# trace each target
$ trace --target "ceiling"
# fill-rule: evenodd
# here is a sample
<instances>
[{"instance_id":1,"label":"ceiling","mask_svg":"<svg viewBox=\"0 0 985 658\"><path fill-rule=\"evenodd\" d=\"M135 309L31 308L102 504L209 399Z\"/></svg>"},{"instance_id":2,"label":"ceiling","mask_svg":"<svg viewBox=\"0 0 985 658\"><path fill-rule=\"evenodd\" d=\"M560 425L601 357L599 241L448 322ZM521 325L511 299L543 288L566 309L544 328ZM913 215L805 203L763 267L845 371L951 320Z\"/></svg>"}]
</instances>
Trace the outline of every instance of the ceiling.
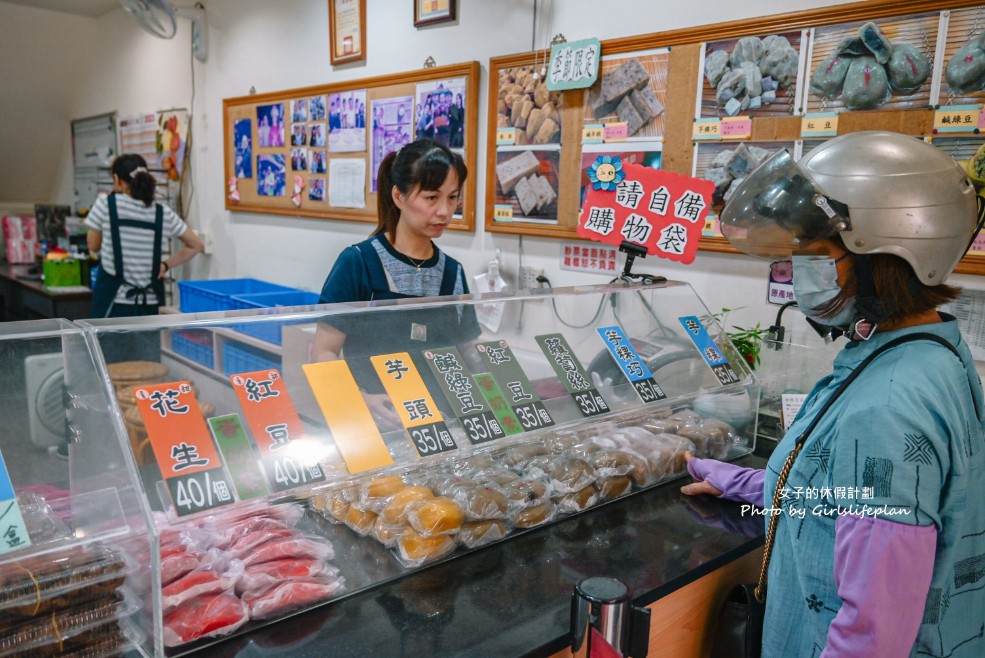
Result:
<instances>
[{"instance_id":1,"label":"ceiling","mask_svg":"<svg viewBox=\"0 0 985 658\"><path fill-rule=\"evenodd\" d=\"M15 4L34 8L94 18L98 18L112 11L121 7L120 0L1 0L9 4Z\"/></svg>"}]
</instances>

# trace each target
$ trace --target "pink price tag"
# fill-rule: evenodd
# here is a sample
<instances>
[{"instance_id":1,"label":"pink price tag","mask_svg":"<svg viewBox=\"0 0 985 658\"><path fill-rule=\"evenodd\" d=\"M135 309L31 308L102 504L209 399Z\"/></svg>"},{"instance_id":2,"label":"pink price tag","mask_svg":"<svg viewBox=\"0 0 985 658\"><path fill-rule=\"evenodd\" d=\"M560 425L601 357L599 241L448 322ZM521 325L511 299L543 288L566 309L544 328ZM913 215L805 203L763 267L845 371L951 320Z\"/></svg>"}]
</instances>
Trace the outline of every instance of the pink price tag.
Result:
<instances>
[{"instance_id":1,"label":"pink price tag","mask_svg":"<svg viewBox=\"0 0 985 658\"><path fill-rule=\"evenodd\" d=\"M605 142L612 141L625 141L628 137L628 124L623 122L620 123L606 124L604 128L603 138Z\"/></svg>"},{"instance_id":2,"label":"pink price tag","mask_svg":"<svg viewBox=\"0 0 985 658\"><path fill-rule=\"evenodd\" d=\"M977 126L979 130L985 130L985 108L979 109L978 117L978 121Z\"/></svg>"},{"instance_id":3,"label":"pink price tag","mask_svg":"<svg viewBox=\"0 0 985 658\"><path fill-rule=\"evenodd\" d=\"M722 119L721 126L720 132L722 137L744 138L751 136L752 128L752 119L747 117L746 118Z\"/></svg>"}]
</instances>

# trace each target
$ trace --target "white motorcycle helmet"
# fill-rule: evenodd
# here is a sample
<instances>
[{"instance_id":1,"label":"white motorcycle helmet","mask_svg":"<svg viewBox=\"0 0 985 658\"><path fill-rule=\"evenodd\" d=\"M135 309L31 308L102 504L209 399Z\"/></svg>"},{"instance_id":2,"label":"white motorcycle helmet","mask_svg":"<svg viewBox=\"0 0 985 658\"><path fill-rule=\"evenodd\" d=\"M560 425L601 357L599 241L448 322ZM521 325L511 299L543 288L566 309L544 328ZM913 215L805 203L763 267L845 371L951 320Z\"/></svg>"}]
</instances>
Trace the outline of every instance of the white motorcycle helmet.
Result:
<instances>
[{"instance_id":1,"label":"white motorcycle helmet","mask_svg":"<svg viewBox=\"0 0 985 658\"><path fill-rule=\"evenodd\" d=\"M888 253L908 261L920 283L932 286L942 283L965 254L979 227L975 189L964 170L946 153L920 139L889 131L866 131L839 136L817 147L796 163L784 149L770 157L747 177L720 213L721 231L731 244L747 254L771 260L786 260L800 245L839 234L847 250L859 255Z\"/></svg>"}]
</instances>

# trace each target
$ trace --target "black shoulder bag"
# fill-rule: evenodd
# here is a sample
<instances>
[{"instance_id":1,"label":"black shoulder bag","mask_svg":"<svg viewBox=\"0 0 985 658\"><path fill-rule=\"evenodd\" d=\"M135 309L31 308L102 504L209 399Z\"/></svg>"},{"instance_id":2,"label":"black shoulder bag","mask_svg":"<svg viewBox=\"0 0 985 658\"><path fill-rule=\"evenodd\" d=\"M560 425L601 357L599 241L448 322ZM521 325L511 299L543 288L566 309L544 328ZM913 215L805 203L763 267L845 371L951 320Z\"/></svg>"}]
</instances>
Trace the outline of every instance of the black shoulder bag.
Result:
<instances>
[{"instance_id":1,"label":"black shoulder bag","mask_svg":"<svg viewBox=\"0 0 985 658\"><path fill-rule=\"evenodd\" d=\"M767 573L780 514L771 514L767 531L760 575L757 583L736 585L729 593L720 611L711 654L711 658L759 658L761 654L763 626L765 613ZM845 390L875 358L892 348L904 343L920 340L929 340L944 346L960 359L959 352L946 340L931 333L914 333L891 340L864 359L836 390L814 417L810 424L798 438L795 445L787 457L779 474L772 502L772 509L778 509L781 502L781 492L785 485L794 461L811 433L824 415Z\"/></svg>"}]
</instances>

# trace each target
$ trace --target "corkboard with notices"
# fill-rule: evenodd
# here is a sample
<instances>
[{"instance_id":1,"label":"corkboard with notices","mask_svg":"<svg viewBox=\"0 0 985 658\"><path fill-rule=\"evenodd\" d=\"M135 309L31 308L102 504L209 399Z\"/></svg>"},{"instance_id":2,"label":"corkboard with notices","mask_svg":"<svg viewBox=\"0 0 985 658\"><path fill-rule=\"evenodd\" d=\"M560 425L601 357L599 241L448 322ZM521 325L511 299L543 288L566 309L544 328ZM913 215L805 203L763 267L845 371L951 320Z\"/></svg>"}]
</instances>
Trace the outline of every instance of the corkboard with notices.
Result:
<instances>
[{"instance_id":1,"label":"corkboard with notices","mask_svg":"<svg viewBox=\"0 0 985 658\"><path fill-rule=\"evenodd\" d=\"M478 61L351 81L224 99L225 208L235 211L376 223L377 168L385 155L424 136L441 142L462 156L470 172L476 170L479 67ZM476 183L474 175L465 181L461 203L449 228L453 230L475 230Z\"/></svg>"},{"instance_id":2,"label":"corkboard with notices","mask_svg":"<svg viewBox=\"0 0 985 658\"><path fill-rule=\"evenodd\" d=\"M603 41L598 80L591 88L548 93L540 88L548 54L539 51L494 58L490 61L485 216L487 231L575 239L581 203L589 183L586 170L599 155L618 155L622 160L715 181L717 198L699 245L702 250L738 253L718 232L716 217L729 191L763 155L784 147L797 158L832 136L863 130L891 130L923 138L950 153L971 172L979 160L980 185L985 185L985 79L965 79L952 61L966 44L979 41L985 27L985 6L979 1L875 0ZM850 83L851 72L832 82L823 76L839 53L846 55L838 66L857 61L871 80L883 76L885 93L870 97ZM955 271L985 275L985 240L977 241ZM906 56L904 68L890 58Z\"/></svg>"}]
</instances>

